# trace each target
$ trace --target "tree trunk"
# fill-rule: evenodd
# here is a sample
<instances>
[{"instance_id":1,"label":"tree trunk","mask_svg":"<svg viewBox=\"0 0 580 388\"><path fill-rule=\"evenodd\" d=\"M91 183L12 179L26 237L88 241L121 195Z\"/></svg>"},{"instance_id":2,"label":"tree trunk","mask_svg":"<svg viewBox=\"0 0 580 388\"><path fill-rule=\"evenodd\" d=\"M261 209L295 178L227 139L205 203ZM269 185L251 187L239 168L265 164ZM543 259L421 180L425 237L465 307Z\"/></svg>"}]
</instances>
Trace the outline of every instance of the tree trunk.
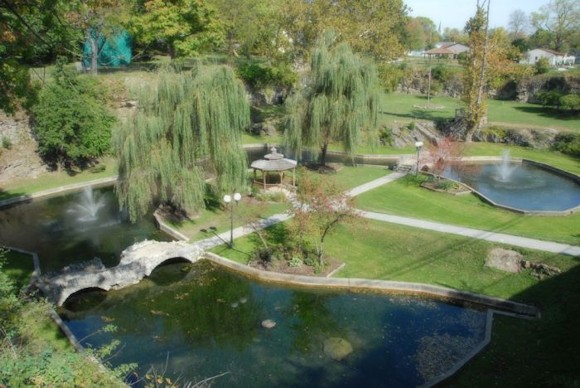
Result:
<instances>
[{"instance_id":1,"label":"tree trunk","mask_svg":"<svg viewBox=\"0 0 580 388\"><path fill-rule=\"evenodd\" d=\"M319 158L319 163L323 166L325 166L327 152L328 148L328 144L326 143L321 146L321 150Z\"/></svg>"},{"instance_id":2,"label":"tree trunk","mask_svg":"<svg viewBox=\"0 0 580 388\"><path fill-rule=\"evenodd\" d=\"M91 36L90 35L89 39L91 50L91 73L95 74L95 76L98 72L98 49L97 40L95 37Z\"/></svg>"}]
</instances>

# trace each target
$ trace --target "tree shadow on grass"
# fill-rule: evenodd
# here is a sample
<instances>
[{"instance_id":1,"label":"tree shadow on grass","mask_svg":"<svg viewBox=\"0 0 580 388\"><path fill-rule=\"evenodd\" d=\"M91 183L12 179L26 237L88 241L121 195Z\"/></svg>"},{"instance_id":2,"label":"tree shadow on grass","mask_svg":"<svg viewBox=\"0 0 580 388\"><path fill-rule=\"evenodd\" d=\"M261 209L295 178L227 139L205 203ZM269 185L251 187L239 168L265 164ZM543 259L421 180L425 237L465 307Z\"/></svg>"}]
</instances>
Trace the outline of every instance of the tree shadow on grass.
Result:
<instances>
[{"instance_id":1,"label":"tree shadow on grass","mask_svg":"<svg viewBox=\"0 0 580 388\"><path fill-rule=\"evenodd\" d=\"M534 114L539 116L557 120L571 121L572 120L578 120L579 116L579 111L564 111L552 108L548 108L540 106L530 105L532 106L519 106L514 109L527 113Z\"/></svg>"},{"instance_id":2,"label":"tree shadow on grass","mask_svg":"<svg viewBox=\"0 0 580 388\"><path fill-rule=\"evenodd\" d=\"M8 190L0 189L0 209L13 206L18 203L30 202L32 198L29 194L22 192ZM16 201L16 198L22 198L14 204L11 200ZM10 201L10 203L4 205L1 203L5 201Z\"/></svg>"},{"instance_id":3,"label":"tree shadow on grass","mask_svg":"<svg viewBox=\"0 0 580 388\"><path fill-rule=\"evenodd\" d=\"M435 121L448 120L452 118L451 115L449 117L443 118L439 115L433 114L436 112L440 114L442 111L438 109L434 109L430 110L426 109L414 109L407 113L396 113L385 111L380 111L379 113L384 115L397 117L415 120L419 119L424 120Z\"/></svg>"},{"instance_id":4,"label":"tree shadow on grass","mask_svg":"<svg viewBox=\"0 0 580 388\"><path fill-rule=\"evenodd\" d=\"M536 386L576 386L580 379L580 372L577 367L580 362L580 337L577 332L577 325L580 320L580 266L577 265L562 274L544 280L514 296L512 299L537 306L541 312L541 318L534 320L520 320L507 317L498 317L494 318L493 340L488 348L455 376L445 383L454 386L465 386L476 380L483 386L501 385L506 386L525 386L532 380ZM578 258L573 258L574 262L578 262Z\"/></svg>"}]
</instances>

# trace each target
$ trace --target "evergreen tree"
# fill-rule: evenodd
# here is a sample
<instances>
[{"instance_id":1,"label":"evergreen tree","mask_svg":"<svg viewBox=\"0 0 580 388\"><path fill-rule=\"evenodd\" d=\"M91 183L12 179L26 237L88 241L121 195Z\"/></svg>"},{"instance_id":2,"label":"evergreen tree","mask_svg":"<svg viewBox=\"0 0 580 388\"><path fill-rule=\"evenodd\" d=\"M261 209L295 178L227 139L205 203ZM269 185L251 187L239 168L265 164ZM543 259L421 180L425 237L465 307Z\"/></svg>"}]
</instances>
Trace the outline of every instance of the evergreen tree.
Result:
<instances>
[{"instance_id":1,"label":"evergreen tree","mask_svg":"<svg viewBox=\"0 0 580 388\"><path fill-rule=\"evenodd\" d=\"M155 81L141 90L138 97L138 110L125 127L118 130L114 140L119 162L119 177L117 188L120 205L128 210L131 220L135 220L146 213L151 206L166 202L178 210L193 211L203 208L207 179L216 192L239 190L246 186L247 157L241 145L241 133L250 123L249 104L243 87L230 68L223 66L212 67L195 67L191 72L183 72L167 67L160 70Z\"/></svg>"},{"instance_id":2,"label":"evergreen tree","mask_svg":"<svg viewBox=\"0 0 580 388\"><path fill-rule=\"evenodd\" d=\"M378 95L377 90L378 80L375 67L354 54L346 43L335 45L335 33L326 32L320 40L312 55L309 81L302 93L296 93L287 100L287 112L285 138L284 143L300 155L303 147L317 147L320 151L320 163L324 165L329 144L333 142L341 143L345 152L352 158L358 145L364 140L374 141L379 137L375 134L377 117Z\"/></svg>"}]
</instances>

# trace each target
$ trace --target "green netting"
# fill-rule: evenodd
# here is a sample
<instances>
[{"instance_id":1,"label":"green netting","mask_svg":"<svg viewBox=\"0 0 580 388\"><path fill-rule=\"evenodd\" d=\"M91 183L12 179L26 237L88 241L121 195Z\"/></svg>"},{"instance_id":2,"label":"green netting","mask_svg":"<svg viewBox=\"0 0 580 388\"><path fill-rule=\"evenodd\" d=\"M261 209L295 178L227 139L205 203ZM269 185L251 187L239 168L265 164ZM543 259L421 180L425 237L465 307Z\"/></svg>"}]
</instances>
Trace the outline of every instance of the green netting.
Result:
<instances>
[{"instance_id":1,"label":"green netting","mask_svg":"<svg viewBox=\"0 0 580 388\"><path fill-rule=\"evenodd\" d=\"M131 37L127 31L122 31L110 37L106 38L101 34L98 34L97 40L98 54L98 66L111 67L118 67L130 64L132 57L132 41ZM84 43L83 52L83 65L87 68L91 66L91 61L92 49L89 41L88 40Z\"/></svg>"}]
</instances>

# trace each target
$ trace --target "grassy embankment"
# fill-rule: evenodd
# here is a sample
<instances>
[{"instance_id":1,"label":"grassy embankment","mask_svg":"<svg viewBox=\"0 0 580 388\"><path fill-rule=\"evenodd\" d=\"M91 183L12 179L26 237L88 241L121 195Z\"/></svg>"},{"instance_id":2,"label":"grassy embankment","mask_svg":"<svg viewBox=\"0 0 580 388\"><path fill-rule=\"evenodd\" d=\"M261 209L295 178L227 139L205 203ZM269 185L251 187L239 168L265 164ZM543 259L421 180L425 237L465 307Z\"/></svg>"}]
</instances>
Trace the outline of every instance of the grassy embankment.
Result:
<instances>
[{"instance_id":1,"label":"grassy embankment","mask_svg":"<svg viewBox=\"0 0 580 388\"><path fill-rule=\"evenodd\" d=\"M580 120L577 116L568 114L555 110L544 108L540 105L529 104L510 101L488 100L490 126L502 126L518 128L550 128L558 130L576 132L580 131ZM380 123L389 126L395 122L404 123L419 120L433 120L454 118L456 109L462 107L462 102L458 99L442 96L431 97L430 104L431 108L427 107L427 100L426 96L393 93L384 95L381 104Z\"/></svg>"}]
</instances>

